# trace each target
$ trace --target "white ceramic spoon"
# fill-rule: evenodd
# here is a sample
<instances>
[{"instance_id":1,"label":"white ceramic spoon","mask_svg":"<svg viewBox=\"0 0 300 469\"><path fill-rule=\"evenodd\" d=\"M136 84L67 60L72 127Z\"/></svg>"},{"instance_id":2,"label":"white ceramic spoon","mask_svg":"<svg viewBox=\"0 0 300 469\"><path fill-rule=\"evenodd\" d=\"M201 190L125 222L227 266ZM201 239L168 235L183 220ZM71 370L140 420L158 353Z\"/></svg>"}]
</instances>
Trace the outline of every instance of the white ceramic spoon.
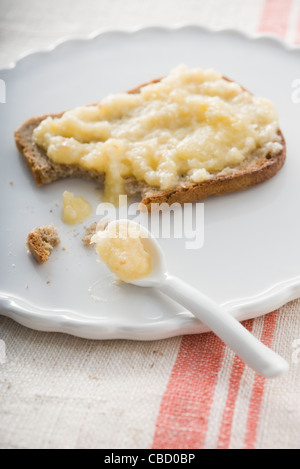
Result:
<instances>
[{"instance_id":1,"label":"white ceramic spoon","mask_svg":"<svg viewBox=\"0 0 300 469\"><path fill-rule=\"evenodd\" d=\"M142 238L143 245L152 258L152 271L150 275L144 278L128 282L140 287L155 287L168 296L183 306L192 313L205 324L235 352L241 359L261 375L270 378L279 376L288 370L289 366L287 361L256 339L248 330L243 327L241 323L228 313L210 298L180 279L169 274L167 270L164 255L156 239L143 227L140 226L147 236Z\"/></svg>"}]
</instances>

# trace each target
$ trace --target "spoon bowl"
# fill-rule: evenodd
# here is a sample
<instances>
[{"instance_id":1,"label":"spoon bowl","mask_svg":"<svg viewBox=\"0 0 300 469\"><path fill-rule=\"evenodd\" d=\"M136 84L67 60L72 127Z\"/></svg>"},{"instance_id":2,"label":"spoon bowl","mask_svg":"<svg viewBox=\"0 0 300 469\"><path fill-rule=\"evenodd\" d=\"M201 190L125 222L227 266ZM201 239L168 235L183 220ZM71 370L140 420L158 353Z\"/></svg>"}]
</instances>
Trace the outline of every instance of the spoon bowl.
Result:
<instances>
[{"instance_id":1,"label":"spoon bowl","mask_svg":"<svg viewBox=\"0 0 300 469\"><path fill-rule=\"evenodd\" d=\"M168 275L166 262L164 254L161 247L156 239L145 227L141 227L141 232L143 233L143 237L140 237L145 250L151 257L152 265L151 273L146 277L130 281L130 283L140 287L155 287L159 288L165 281Z\"/></svg>"}]
</instances>

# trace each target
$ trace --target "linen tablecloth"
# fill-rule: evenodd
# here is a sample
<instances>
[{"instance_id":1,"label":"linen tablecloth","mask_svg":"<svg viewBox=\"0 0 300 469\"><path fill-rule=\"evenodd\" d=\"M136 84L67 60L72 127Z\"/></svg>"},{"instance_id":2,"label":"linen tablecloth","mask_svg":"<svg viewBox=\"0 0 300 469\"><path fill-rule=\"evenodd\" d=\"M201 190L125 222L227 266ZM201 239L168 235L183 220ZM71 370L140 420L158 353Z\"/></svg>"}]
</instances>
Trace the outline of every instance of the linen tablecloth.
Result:
<instances>
[{"instance_id":1,"label":"linen tablecloth","mask_svg":"<svg viewBox=\"0 0 300 469\"><path fill-rule=\"evenodd\" d=\"M263 317L245 322L246 326L256 336L288 360L290 364L289 374L275 380L267 380L258 376L246 366L212 333L180 337L151 342L86 340L58 333L41 333L21 326L9 319L0 316L0 448L180 448L184 449L207 448L300 448L300 301L296 300ZM165 1L157 0L87 0L80 2L68 0L53 0L49 2L34 0L1 0L0 33L0 67L4 67L28 49L43 48L64 35L87 33L100 28L107 29L149 25L200 24L214 28L233 27L254 34L259 32L276 34L290 43L300 43L300 0L169 0Z\"/></svg>"}]
</instances>

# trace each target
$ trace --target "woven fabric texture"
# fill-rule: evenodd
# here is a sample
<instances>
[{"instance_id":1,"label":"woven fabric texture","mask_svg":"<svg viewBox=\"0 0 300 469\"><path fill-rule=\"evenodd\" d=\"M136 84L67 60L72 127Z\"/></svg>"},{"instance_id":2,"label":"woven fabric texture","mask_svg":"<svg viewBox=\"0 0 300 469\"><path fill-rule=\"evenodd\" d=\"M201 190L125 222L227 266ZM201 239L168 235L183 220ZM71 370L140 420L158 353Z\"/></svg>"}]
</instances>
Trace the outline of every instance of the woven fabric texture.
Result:
<instances>
[{"instance_id":1,"label":"woven fabric texture","mask_svg":"<svg viewBox=\"0 0 300 469\"><path fill-rule=\"evenodd\" d=\"M265 380L248 368L212 333L148 342L120 341L91 341L56 333L44 333L26 329L6 317L0 316L0 448L188 448L300 448L300 300L296 300L263 317L245 322L246 327L256 336L288 360L290 364L290 373L276 380ZM251 34L261 32L274 34L291 43L300 43L300 0L164 0L126 0L86 0L82 2L67 0L38 1L2 0L0 23L0 67L5 67L27 50L47 47L60 37L71 34L85 34L97 29L112 29L151 25L200 24L215 28L237 28Z\"/></svg>"}]
</instances>

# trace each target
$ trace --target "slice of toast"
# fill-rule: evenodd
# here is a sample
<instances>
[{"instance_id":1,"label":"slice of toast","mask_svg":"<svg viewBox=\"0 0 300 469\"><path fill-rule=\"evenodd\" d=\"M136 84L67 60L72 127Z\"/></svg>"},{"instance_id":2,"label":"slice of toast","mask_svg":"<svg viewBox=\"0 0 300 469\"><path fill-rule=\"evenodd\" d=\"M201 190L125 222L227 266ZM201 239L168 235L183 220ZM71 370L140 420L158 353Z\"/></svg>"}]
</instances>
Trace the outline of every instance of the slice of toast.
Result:
<instances>
[{"instance_id":1,"label":"slice of toast","mask_svg":"<svg viewBox=\"0 0 300 469\"><path fill-rule=\"evenodd\" d=\"M176 202L182 204L204 199L211 195L220 195L231 192L242 190L263 182L274 176L283 165L286 157L286 143L280 128L278 132L282 149L276 153L269 153L263 156L252 154L242 163L228 170L213 174L211 178L198 183L185 182L183 177L179 184L167 190L162 190L152 187L141 181L137 181L134 177L126 178L125 183L127 195L141 198L144 204L150 212L152 203L166 203L170 205ZM15 140L18 148L23 155L28 166L33 175L37 185L46 184L61 178L76 177L94 181L100 184L105 183L105 174L92 170L88 170L72 165L58 164L51 161L44 150L35 144L33 140L33 132L40 122L49 116L54 117L60 117L63 113L46 115L29 119L15 132ZM161 81L157 79L131 90L127 93L138 93L143 86ZM227 81L232 81L225 77Z\"/></svg>"}]
</instances>

